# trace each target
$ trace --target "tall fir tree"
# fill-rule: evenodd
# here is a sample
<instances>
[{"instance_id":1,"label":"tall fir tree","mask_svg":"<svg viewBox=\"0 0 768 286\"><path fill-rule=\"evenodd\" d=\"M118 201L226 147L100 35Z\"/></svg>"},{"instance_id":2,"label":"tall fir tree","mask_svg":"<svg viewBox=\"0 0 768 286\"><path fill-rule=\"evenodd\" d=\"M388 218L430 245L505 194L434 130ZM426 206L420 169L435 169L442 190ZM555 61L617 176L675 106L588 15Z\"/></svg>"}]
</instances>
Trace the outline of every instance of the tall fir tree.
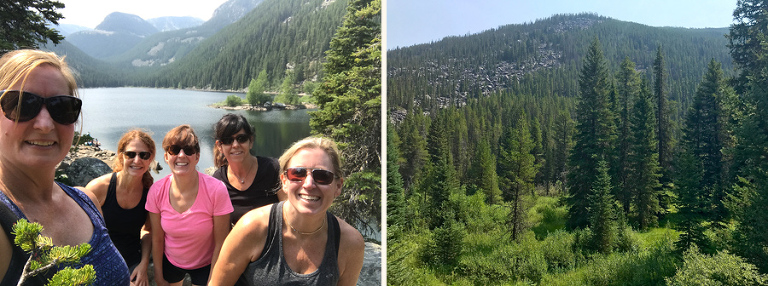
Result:
<instances>
[{"instance_id":1,"label":"tall fir tree","mask_svg":"<svg viewBox=\"0 0 768 286\"><path fill-rule=\"evenodd\" d=\"M598 164L598 176L589 198L589 217L592 233L592 243L595 249L601 253L610 253L613 249L618 237L617 229L616 201L612 194L612 185L607 162L601 160Z\"/></svg>"},{"instance_id":2,"label":"tall fir tree","mask_svg":"<svg viewBox=\"0 0 768 286\"><path fill-rule=\"evenodd\" d=\"M633 108L633 120L632 133L633 139L632 150L628 159L631 170L629 179L632 183L629 187L634 194L637 222L640 229L645 230L657 224L659 211L661 211L659 203L660 183L661 172L658 161L657 144L654 132L655 124L651 102L650 94L645 87L648 84L644 84Z\"/></svg>"},{"instance_id":3,"label":"tall fir tree","mask_svg":"<svg viewBox=\"0 0 768 286\"><path fill-rule=\"evenodd\" d=\"M628 163L628 156L631 152L630 148L632 140L631 129L632 120L631 115L632 107L639 93L640 87L640 76L635 70L635 64L627 56L620 65L620 69L616 76L616 87L618 98L617 137L617 144L614 157L613 178L616 187L614 190L616 198L621 202L625 215L629 215L633 196L629 191L630 189L628 180L630 171Z\"/></svg>"},{"instance_id":4,"label":"tall fir tree","mask_svg":"<svg viewBox=\"0 0 768 286\"><path fill-rule=\"evenodd\" d=\"M40 44L45 44L48 40L55 44L59 44L64 38L56 29L52 28L64 16L57 10L65 8L65 4L59 1L49 0L39 0L33 1L29 0L18 1L2 1L0 4L0 19L3 19L3 23L0 27L0 55L8 51L23 48L36 48Z\"/></svg>"},{"instance_id":5,"label":"tall fir tree","mask_svg":"<svg viewBox=\"0 0 768 286\"><path fill-rule=\"evenodd\" d=\"M338 28L335 35L331 40L329 49L326 53L326 62L323 67L323 78L319 87L314 93L318 106L318 111L310 112L310 126L314 134L322 134L331 138L337 142L344 157L346 178L343 191L332 208L335 214L343 218L352 225L365 226L369 229L381 229L381 68L381 0L354 0L349 2L342 26ZM375 218L376 227L371 225L371 218Z\"/></svg>"},{"instance_id":6,"label":"tall fir tree","mask_svg":"<svg viewBox=\"0 0 768 286\"><path fill-rule=\"evenodd\" d=\"M701 187L703 169L700 160L691 152L685 149L678 159L675 189L677 196L677 202L679 222L673 227L677 230L681 232L679 239L675 244L680 252L685 252L695 244L701 249L709 249L709 242L704 233L706 229L703 224L707 219L708 202L710 201L707 190Z\"/></svg>"},{"instance_id":7,"label":"tall fir tree","mask_svg":"<svg viewBox=\"0 0 768 286\"><path fill-rule=\"evenodd\" d=\"M500 145L500 151L498 161L498 170L500 185L503 191L503 197L511 206L509 221L511 228L511 236L514 241L519 238L526 227L527 205L524 195L534 192L534 181L538 167L535 163L535 158L531 152L534 148L534 143L531 137L525 114L524 113L517 120L514 126L509 126L505 132Z\"/></svg>"},{"instance_id":8,"label":"tall fir tree","mask_svg":"<svg viewBox=\"0 0 768 286\"><path fill-rule=\"evenodd\" d=\"M575 143L569 159L568 186L568 194L569 217L566 224L569 229L582 228L588 226L588 198L597 176L598 162L610 156L615 135L615 125L614 114L611 109L610 92L610 81L608 77L608 68L598 39L595 39L589 47L579 79L579 101L576 112L576 128L574 138Z\"/></svg>"},{"instance_id":9,"label":"tall fir tree","mask_svg":"<svg viewBox=\"0 0 768 286\"><path fill-rule=\"evenodd\" d=\"M428 118L421 115L418 109L407 114L400 126L399 131L401 141L400 148L403 158L408 158L401 161L400 166L401 174L403 178L407 196L411 187L416 179L421 177L423 167L429 159L429 155L427 151L426 130L429 126Z\"/></svg>"},{"instance_id":10,"label":"tall fir tree","mask_svg":"<svg viewBox=\"0 0 768 286\"><path fill-rule=\"evenodd\" d=\"M656 57L653 63L654 86L653 89L654 99L656 106L656 124L655 129L657 141L657 149L659 164L662 173L662 184L667 184L671 182L670 178L672 169L671 165L673 153L672 153L674 141L672 135L672 124L670 116L670 109L668 101L667 86L667 74L664 57L661 46L657 46L657 50Z\"/></svg>"},{"instance_id":11,"label":"tall fir tree","mask_svg":"<svg viewBox=\"0 0 768 286\"><path fill-rule=\"evenodd\" d=\"M567 111L560 111L557 115L554 127L555 136L554 137L555 146L554 155L554 171L556 180L560 182L562 188L560 191L561 194L566 194L566 175L568 160L568 155L571 151L574 125L570 115Z\"/></svg>"},{"instance_id":12,"label":"tall fir tree","mask_svg":"<svg viewBox=\"0 0 768 286\"><path fill-rule=\"evenodd\" d=\"M482 138L480 142L478 143L474 160L472 160L472 165L470 169L469 182L484 193L486 198L486 203L490 205L498 204L502 201L501 192L498 181L498 177L496 169L496 158L491 152L490 145L486 139Z\"/></svg>"}]
</instances>

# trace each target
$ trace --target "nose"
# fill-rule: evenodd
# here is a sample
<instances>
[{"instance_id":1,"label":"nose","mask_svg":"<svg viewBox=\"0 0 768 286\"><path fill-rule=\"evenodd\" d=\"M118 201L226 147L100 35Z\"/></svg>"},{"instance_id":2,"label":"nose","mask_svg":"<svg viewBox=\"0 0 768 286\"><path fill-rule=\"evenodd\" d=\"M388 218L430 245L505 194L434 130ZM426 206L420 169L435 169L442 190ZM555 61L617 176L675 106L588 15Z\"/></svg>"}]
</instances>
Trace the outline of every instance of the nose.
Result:
<instances>
[{"instance_id":1,"label":"nose","mask_svg":"<svg viewBox=\"0 0 768 286\"><path fill-rule=\"evenodd\" d=\"M310 188L315 185L315 182L312 176L310 171L308 169L307 174L307 175L303 182L302 186L306 189Z\"/></svg>"},{"instance_id":2,"label":"nose","mask_svg":"<svg viewBox=\"0 0 768 286\"><path fill-rule=\"evenodd\" d=\"M38 114L34 119L34 123L33 127L44 132L49 132L55 128L54 122L49 113L47 107L43 106Z\"/></svg>"}]
</instances>

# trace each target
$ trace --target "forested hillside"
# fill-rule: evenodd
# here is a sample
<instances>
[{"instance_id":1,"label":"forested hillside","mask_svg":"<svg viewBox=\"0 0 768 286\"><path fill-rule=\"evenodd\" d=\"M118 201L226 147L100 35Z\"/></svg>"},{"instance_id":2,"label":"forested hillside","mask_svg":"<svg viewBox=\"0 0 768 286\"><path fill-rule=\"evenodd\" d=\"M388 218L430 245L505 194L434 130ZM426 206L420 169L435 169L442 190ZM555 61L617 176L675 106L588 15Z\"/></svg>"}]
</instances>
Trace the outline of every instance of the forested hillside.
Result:
<instances>
[{"instance_id":1,"label":"forested hillside","mask_svg":"<svg viewBox=\"0 0 768 286\"><path fill-rule=\"evenodd\" d=\"M269 87L278 87L286 75L286 70L291 70L295 76L291 82L297 85L306 80L317 80L324 56L334 32L341 25L348 0L314 0L310 1L294 0L264 0L237 22L228 25L214 33L206 34L213 22L218 23L222 20L216 17L200 27L154 34L148 37L129 52L106 61L95 60L70 45L48 46L53 51L70 56L70 61L81 75L80 85L84 87L113 86L134 86L231 90L244 90L252 79L256 78L260 71L265 70L269 78ZM193 40L197 45L183 45Z\"/></svg>"},{"instance_id":2,"label":"forested hillside","mask_svg":"<svg viewBox=\"0 0 768 286\"><path fill-rule=\"evenodd\" d=\"M726 35L728 29L693 29L652 27L630 22L626 22L591 14L559 15L525 24L503 26L480 33L461 37L449 37L437 42L390 50L388 54L389 107L410 109L411 104L416 104L426 110L433 110L451 103L462 104L468 98L475 98L509 88L517 93L545 96L553 95L575 97L578 90L576 80L589 42L597 36L604 45L604 53L609 62L611 71L615 72L624 57L628 57L637 64L636 68L647 76L659 44L667 57L669 76L670 99L681 103L681 110L685 110L706 67L706 62L700 59L714 59L722 63L726 72L731 70L731 60L728 56Z\"/></svg>"},{"instance_id":3,"label":"forested hillside","mask_svg":"<svg viewBox=\"0 0 768 286\"><path fill-rule=\"evenodd\" d=\"M512 25L474 35L448 38L438 42L393 50L388 52L388 98L390 105L387 151L387 203L388 284L398 285L768 285L768 246L765 205L768 200L768 169L764 159L768 154L768 118L766 69L768 3L761 1L739 1L732 28L703 30L651 27L590 15L556 16L524 25Z\"/></svg>"}]
</instances>

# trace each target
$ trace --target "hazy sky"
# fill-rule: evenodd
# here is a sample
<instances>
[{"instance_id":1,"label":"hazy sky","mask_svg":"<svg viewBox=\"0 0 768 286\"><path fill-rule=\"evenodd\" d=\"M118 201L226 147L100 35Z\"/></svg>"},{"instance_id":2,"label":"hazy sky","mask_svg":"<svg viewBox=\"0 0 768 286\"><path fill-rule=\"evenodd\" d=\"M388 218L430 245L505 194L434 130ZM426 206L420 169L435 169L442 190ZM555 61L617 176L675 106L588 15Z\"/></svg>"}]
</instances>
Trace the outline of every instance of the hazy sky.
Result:
<instances>
[{"instance_id":1,"label":"hazy sky","mask_svg":"<svg viewBox=\"0 0 768 286\"><path fill-rule=\"evenodd\" d=\"M386 0L386 44L388 49L439 40L446 36L472 34L504 25L531 22L556 14L590 12L620 20L635 22L652 26L669 26L693 28L718 27L728 27L732 22L732 16L737 0Z\"/></svg>"},{"instance_id":2,"label":"hazy sky","mask_svg":"<svg viewBox=\"0 0 768 286\"><path fill-rule=\"evenodd\" d=\"M66 7L60 11L65 18L59 21L62 24L73 24L93 28L100 24L107 15L113 12L120 12L137 15L145 20L165 16L190 16L199 18L205 21L211 17L216 8L227 0L60 0Z\"/></svg>"}]
</instances>

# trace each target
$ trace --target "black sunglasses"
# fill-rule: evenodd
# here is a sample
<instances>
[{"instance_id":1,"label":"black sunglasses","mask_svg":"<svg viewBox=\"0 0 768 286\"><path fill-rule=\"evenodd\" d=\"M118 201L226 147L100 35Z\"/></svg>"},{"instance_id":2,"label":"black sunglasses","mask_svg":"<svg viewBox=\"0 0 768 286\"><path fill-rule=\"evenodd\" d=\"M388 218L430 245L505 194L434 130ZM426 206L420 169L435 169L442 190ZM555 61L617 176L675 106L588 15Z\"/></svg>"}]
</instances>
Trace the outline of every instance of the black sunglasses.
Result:
<instances>
[{"instance_id":1,"label":"black sunglasses","mask_svg":"<svg viewBox=\"0 0 768 286\"><path fill-rule=\"evenodd\" d=\"M180 151L182 151L183 150L186 155L192 155L196 154L197 150L198 149L192 146L186 146L182 147L177 145L172 145L168 147L167 152L171 155L178 155Z\"/></svg>"},{"instance_id":2,"label":"black sunglasses","mask_svg":"<svg viewBox=\"0 0 768 286\"><path fill-rule=\"evenodd\" d=\"M284 173L288 180L296 182L304 181L307 177L308 171L311 171L311 175L313 179L317 184L322 185L327 185L332 183L335 178L335 174L332 172L327 170L310 168L298 167L293 167L291 168L287 168Z\"/></svg>"},{"instance_id":3,"label":"black sunglasses","mask_svg":"<svg viewBox=\"0 0 768 286\"><path fill-rule=\"evenodd\" d=\"M220 138L219 141L224 145L228 145L232 144L235 140L241 144L243 144L249 141L251 137L245 134L240 134L234 137L228 137Z\"/></svg>"},{"instance_id":4,"label":"black sunglasses","mask_svg":"<svg viewBox=\"0 0 768 286\"><path fill-rule=\"evenodd\" d=\"M44 105L52 119L58 123L68 125L76 122L80 113L82 104L82 100L73 96L65 95L60 95L49 97L44 97L28 92L23 92L16 90L4 90L0 103L3 112L7 118L14 121L23 122L28 121L36 117ZM21 96L21 102L18 101Z\"/></svg>"},{"instance_id":5,"label":"black sunglasses","mask_svg":"<svg viewBox=\"0 0 768 286\"><path fill-rule=\"evenodd\" d=\"M135 158L138 153L139 157L140 158L144 160L149 160L152 153L143 151L141 152L130 151L126 151L124 152L123 152L127 157L131 159Z\"/></svg>"}]
</instances>

